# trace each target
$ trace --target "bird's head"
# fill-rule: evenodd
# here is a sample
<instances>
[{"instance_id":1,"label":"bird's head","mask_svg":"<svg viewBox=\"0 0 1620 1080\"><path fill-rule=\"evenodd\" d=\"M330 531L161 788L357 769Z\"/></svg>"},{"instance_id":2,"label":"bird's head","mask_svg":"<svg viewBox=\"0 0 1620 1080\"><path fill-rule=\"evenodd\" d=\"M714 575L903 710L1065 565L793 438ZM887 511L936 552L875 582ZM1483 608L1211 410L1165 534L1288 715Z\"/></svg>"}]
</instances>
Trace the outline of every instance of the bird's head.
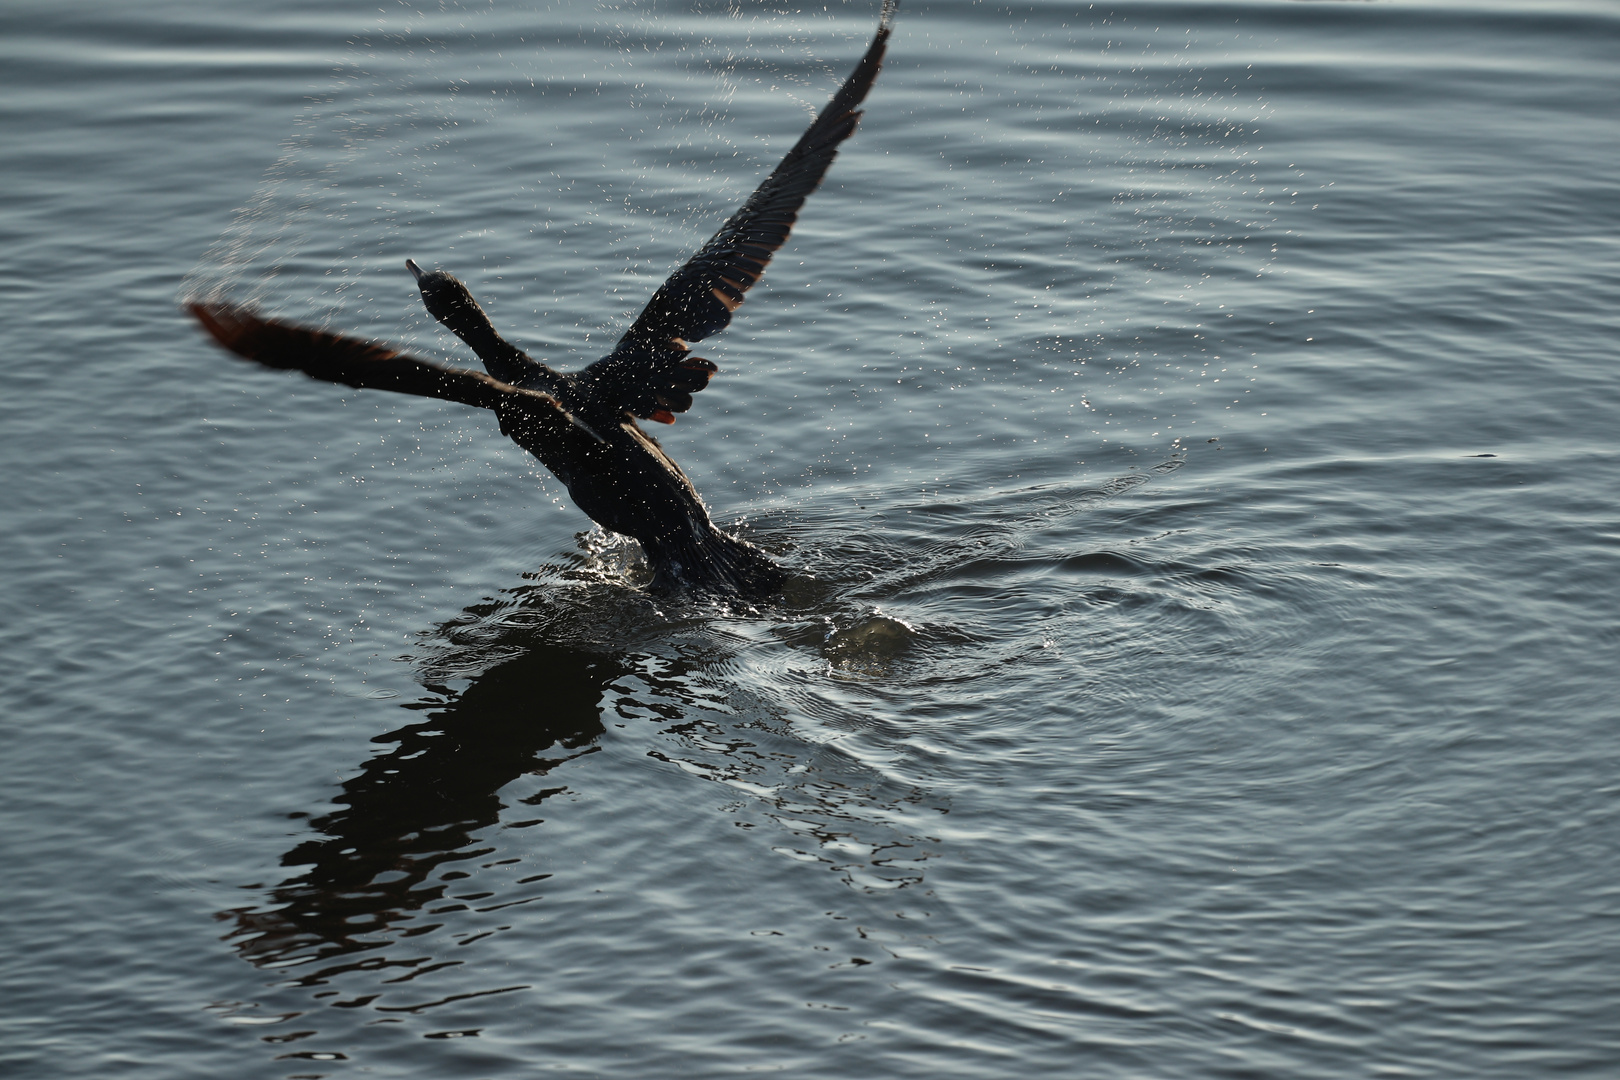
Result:
<instances>
[{"instance_id":1,"label":"bird's head","mask_svg":"<svg viewBox=\"0 0 1620 1080\"><path fill-rule=\"evenodd\" d=\"M452 274L442 271L425 272L412 260L406 259L406 265L417 281L426 307L436 319L459 336L491 329L488 318L464 284Z\"/></svg>"}]
</instances>

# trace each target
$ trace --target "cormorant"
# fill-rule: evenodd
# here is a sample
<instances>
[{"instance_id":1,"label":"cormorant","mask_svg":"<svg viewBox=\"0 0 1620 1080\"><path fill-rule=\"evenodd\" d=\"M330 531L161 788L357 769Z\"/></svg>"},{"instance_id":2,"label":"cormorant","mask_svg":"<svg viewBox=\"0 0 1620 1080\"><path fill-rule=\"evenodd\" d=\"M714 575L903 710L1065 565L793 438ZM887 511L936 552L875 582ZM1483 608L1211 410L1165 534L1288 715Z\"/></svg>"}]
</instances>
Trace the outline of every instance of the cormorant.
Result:
<instances>
[{"instance_id":1,"label":"cormorant","mask_svg":"<svg viewBox=\"0 0 1620 1080\"><path fill-rule=\"evenodd\" d=\"M690 355L688 345L721 331L787 238L806 197L818 186L842 143L857 127L860 106L878 74L898 0L885 0L876 36L852 73L774 171L701 249L663 284L610 354L574 373L561 373L533 359L501 337L465 286L448 272L425 272L407 259L428 311L477 353L489 374L430 363L389 347L266 318L226 301L202 301L187 305L216 341L238 355L272 368L299 370L320 380L455 401L495 411L502 432L538 458L564 484L580 509L604 528L639 540L654 571L653 588L686 588L751 598L778 590L785 574L765 553L715 526L689 479L635 418L671 423L717 370L713 362Z\"/></svg>"}]
</instances>

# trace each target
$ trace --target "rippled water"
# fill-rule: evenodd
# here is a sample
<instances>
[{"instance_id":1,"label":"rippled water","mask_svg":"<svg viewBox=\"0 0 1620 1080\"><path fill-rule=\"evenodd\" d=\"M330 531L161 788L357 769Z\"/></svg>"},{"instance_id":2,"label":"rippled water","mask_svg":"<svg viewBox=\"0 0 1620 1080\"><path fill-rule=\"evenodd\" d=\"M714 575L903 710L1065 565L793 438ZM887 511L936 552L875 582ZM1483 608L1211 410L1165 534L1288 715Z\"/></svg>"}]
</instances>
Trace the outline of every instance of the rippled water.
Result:
<instances>
[{"instance_id":1,"label":"rippled water","mask_svg":"<svg viewBox=\"0 0 1620 1080\"><path fill-rule=\"evenodd\" d=\"M722 372L664 440L714 509L795 568L792 587L758 610L646 596L634 552L600 534L485 416L253 370L216 352L175 306L184 290L219 287L277 313L467 361L421 310L403 258L456 270L516 341L566 367L598 357L662 279L769 170L866 44L877 6L326 2L13 3L0 10L7 349L4 380L4 863L0 1065L21 1077L965 1076L1612 1076L1615 1065L1617 729L1620 227L1620 17L1609 3L993 4L907 0L865 121L729 332L703 346Z\"/></svg>"}]
</instances>

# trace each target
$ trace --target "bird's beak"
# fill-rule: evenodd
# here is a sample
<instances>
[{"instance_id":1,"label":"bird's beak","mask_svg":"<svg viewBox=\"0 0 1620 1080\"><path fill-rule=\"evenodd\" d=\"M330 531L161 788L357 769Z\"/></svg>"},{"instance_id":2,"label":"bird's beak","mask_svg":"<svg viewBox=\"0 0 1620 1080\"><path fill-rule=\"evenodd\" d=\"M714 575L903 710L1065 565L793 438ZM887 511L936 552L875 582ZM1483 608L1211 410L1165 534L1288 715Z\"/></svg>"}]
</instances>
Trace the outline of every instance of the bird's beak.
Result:
<instances>
[{"instance_id":1,"label":"bird's beak","mask_svg":"<svg viewBox=\"0 0 1620 1080\"><path fill-rule=\"evenodd\" d=\"M412 259L407 259L405 263L406 267L412 273L418 284L420 284L426 275L424 271Z\"/></svg>"}]
</instances>

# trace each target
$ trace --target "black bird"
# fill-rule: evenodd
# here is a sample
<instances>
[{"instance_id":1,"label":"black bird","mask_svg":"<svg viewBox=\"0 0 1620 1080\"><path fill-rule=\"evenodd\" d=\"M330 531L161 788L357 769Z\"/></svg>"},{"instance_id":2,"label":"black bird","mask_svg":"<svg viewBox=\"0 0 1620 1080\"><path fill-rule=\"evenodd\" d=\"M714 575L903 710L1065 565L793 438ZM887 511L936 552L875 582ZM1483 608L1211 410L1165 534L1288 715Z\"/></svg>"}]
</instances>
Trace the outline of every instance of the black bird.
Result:
<instances>
[{"instance_id":1,"label":"black bird","mask_svg":"<svg viewBox=\"0 0 1620 1080\"><path fill-rule=\"evenodd\" d=\"M778 166L708 242L661 286L612 353L574 373L562 373L536 361L500 336L466 287L448 272L425 272L407 259L428 311L477 353L489 374L432 364L389 347L270 319L228 302L204 301L187 305L211 335L231 352L273 368L298 370L324 381L444 399L494 410L502 432L530 452L561 480L580 509L604 528L639 540L654 570L654 589L685 588L755 598L778 590L785 574L765 553L715 526L689 479L635 418L672 423L717 370L713 362L690 355L688 345L721 331L787 238L806 197L815 189L862 115L858 110L878 74L898 0L885 0L876 36L853 72Z\"/></svg>"}]
</instances>

